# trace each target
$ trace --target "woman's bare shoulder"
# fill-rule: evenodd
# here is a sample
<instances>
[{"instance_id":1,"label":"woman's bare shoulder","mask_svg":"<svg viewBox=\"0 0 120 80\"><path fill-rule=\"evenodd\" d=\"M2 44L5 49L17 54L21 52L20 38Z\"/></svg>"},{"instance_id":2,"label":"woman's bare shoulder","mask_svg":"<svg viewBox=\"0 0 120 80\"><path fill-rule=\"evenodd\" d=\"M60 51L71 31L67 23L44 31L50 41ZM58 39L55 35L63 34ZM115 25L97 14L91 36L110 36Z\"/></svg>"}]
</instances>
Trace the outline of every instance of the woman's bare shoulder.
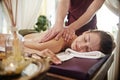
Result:
<instances>
[{"instance_id":1,"label":"woman's bare shoulder","mask_svg":"<svg viewBox=\"0 0 120 80\"><path fill-rule=\"evenodd\" d=\"M35 33L28 34L24 36L25 41L26 40L28 40L31 41L29 40L36 41L40 41L44 35L45 35L46 31L45 32Z\"/></svg>"}]
</instances>

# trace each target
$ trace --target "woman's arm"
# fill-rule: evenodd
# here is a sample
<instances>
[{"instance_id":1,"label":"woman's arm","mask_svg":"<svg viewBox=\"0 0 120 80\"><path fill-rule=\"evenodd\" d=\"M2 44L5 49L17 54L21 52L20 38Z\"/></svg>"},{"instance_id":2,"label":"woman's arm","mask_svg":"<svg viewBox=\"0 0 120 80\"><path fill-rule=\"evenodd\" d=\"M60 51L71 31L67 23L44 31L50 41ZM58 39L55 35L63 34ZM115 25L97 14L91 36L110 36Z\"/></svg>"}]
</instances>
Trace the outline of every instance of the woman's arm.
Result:
<instances>
[{"instance_id":1,"label":"woman's arm","mask_svg":"<svg viewBox=\"0 0 120 80\"><path fill-rule=\"evenodd\" d=\"M57 54L54 54L51 50L47 49L45 49L41 51L36 50L25 47L24 48L25 56L28 57L38 58L45 57L50 57L50 61L51 61L55 64L61 64L61 63L60 59L55 55Z\"/></svg>"},{"instance_id":2,"label":"woman's arm","mask_svg":"<svg viewBox=\"0 0 120 80\"><path fill-rule=\"evenodd\" d=\"M42 32L44 33L37 33L29 34L25 36L24 37L25 42L24 40L24 46L32 49L39 50L40 51L45 49L49 49L53 52L56 53L60 52L60 51L65 49L72 46L71 45L71 44L75 38L78 38L76 37L78 36L74 35L73 39L68 42L65 42L64 38L62 37L58 40L53 39L46 42L41 43L39 42L42 38L44 34L45 35L46 32Z\"/></svg>"},{"instance_id":3,"label":"woman's arm","mask_svg":"<svg viewBox=\"0 0 120 80\"><path fill-rule=\"evenodd\" d=\"M41 43L37 42L29 41L24 41L24 46L29 48L41 51L45 49L50 49L52 52L57 53L63 49L64 49L66 44L63 39L64 38L61 38L57 41L54 39L51 40L46 42ZM32 36L31 37L32 39Z\"/></svg>"}]
</instances>

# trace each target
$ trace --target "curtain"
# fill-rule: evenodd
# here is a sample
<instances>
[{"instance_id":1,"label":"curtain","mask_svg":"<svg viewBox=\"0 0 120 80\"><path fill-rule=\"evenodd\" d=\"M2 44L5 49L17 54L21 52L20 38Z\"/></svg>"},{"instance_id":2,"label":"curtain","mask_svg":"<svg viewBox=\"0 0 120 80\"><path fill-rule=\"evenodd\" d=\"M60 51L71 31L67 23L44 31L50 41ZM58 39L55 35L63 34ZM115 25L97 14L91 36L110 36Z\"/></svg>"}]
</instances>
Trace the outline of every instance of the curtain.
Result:
<instances>
[{"instance_id":1,"label":"curtain","mask_svg":"<svg viewBox=\"0 0 120 80\"><path fill-rule=\"evenodd\" d=\"M120 35L119 37L120 33L120 23L119 21L118 26L117 36L116 43L116 47L114 51L113 52L114 56L114 60L112 65L108 73L108 80L119 80L118 77L120 77L120 71L119 73L120 69Z\"/></svg>"},{"instance_id":2,"label":"curtain","mask_svg":"<svg viewBox=\"0 0 120 80\"><path fill-rule=\"evenodd\" d=\"M51 28L55 22L55 15L56 15L56 4L57 4L57 0L52 0L52 3L51 3L51 0L47 0L47 3L46 4L47 4L47 8L46 9L47 11L46 11L46 15L48 19L51 22ZM50 3L51 3L51 4Z\"/></svg>"},{"instance_id":3,"label":"curtain","mask_svg":"<svg viewBox=\"0 0 120 80\"><path fill-rule=\"evenodd\" d=\"M40 9L42 1L43 0L7 0L8 2L6 3L10 2L8 3L12 3L7 5L11 6L10 5L12 6L12 10L14 22L16 24L15 27L16 25L18 29L28 29L33 28L33 27L37 20L37 16L38 17L40 13ZM6 7L4 2L5 0L2 0L2 1L4 7L3 8L6 14L6 15L8 26L14 26L12 23L11 18L10 20L10 15L8 15L8 11Z\"/></svg>"},{"instance_id":4,"label":"curtain","mask_svg":"<svg viewBox=\"0 0 120 80\"><path fill-rule=\"evenodd\" d=\"M42 2L42 0L20 0L18 1L22 3L18 3L21 5L20 6L18 10L19 11L18 14L19 12L18 19L18 23L17 23L19 28L20 27L23 29L29 28L33 28L33 27L37 20L38 15L39 16L41 4Z\"/></svg>"},{"instance_id":5,"label":"curtain","mask_svg":"<svg viewBox=\"0 0 120 80\"><path fill-rule=\"evenodd\" d=\"M119 22L119 23L115 25L118 25L117 37L116 42L116 47L114 51L113 50L114 57L114 61L108 73L108 80L118 80L118 78L120 75L119 76L120 72L119 74L120 68L119 70L120 64L120 35L119 37L120 31L120 21ZM106 6L115 14L119 17L120 20L120 18L120 0L106 0L105 3Z\"/></svg>"},{"instance_id":6,"label":"curtain","mask_svg":"<svg viewBox=\"0 0 120 80\"><path fill-rule=\"evenodd\" d=\"M0 2L0 33L2 33L2 31L3 27L2 29L3 23L3 14L1 1Z\"/></svg>"},{"instance_id":7,"label":"curtain","mask_svg":"<svg viewBox=\"0 0 120 80\"><path fill-rule=\"evenodd\" d=\"M106 0L105 3L105 4L114 14L119 15L120 9L120 7L119 9L120 4L119 0Z\"/></svg>"},{"instance_id":8,"label":"curtain","mask_svg":"<svg viewBox=\"0 0 120 80\"><path fill-rule=\"evenodd\" d=\"M55 22L55 18L57 5L58 0L43 0L41 8L42 8L40 13L41 15L45 15L50 22L50 27L52 27Z\"/></svg>"}]
</instances>

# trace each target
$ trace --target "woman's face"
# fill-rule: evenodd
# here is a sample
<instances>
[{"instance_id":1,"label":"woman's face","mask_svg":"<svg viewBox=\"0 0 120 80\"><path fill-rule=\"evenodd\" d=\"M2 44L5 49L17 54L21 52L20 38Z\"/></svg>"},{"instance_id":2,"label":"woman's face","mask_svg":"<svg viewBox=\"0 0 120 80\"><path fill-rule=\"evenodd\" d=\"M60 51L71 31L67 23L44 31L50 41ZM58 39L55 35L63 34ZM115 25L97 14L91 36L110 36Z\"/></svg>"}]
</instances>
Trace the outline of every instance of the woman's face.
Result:
<instances>
[{"instance_id":1,"label":"woman's face","mask_svg":"<svg viewBox=\"0 0 120 80\"><path fill-rule=\"evenodd\" d=\"M100 47L100 38L98 34L96 33L86 32L84 33L75 39L71 45L71 48L76 51L81 52L85 52L94 51L98 51Z\"/></svg>"}]
</instances>

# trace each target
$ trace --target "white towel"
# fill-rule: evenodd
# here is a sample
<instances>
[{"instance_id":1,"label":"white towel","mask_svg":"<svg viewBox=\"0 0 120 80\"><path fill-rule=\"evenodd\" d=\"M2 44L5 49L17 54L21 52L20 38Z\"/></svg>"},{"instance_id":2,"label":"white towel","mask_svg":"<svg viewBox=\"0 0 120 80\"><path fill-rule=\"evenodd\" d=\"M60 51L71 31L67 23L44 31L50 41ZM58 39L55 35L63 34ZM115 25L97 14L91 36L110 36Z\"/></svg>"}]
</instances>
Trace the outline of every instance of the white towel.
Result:
<instances>
[{"instance_id":1,"label":"white towel","mask_svg":"<svg viewBox=\"0 0 120 80\"><path fill-rule=\"evenodd\" d=\"M58 53L57 56L61 61L65 61L70 59L74 57L83 58L96 59L97 59L101 58L105 56L105 54L101 53L103 52L98 51L84 52L78 52L73 50L69 48L65 50L65 52Z\"/></svg>"},{"instance_id":2,"label":"white towel","mask_svg":"<svg viewBox=\"0 0 120 80\"><path fill-rule=\"evenodd\" d=\"M5 52L5 48L0 46L0 52Z\"/></svg>"}]
</instances>

